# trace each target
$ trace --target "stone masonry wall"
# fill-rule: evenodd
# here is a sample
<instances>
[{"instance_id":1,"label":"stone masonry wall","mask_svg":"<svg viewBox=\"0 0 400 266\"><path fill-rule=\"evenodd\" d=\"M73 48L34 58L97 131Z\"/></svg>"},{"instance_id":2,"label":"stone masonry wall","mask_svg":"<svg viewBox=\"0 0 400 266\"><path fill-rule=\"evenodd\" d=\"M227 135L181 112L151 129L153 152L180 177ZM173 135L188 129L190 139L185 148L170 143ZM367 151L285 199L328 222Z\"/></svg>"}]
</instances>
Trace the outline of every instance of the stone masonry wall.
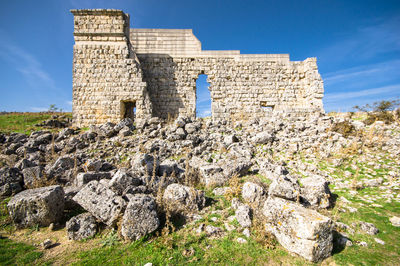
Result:
<instances>
[{"instance_id":1,"label":"stone masonry wall","mask_svg":"<svg viewBox=\"0 0 400 266\"><path fill-rule=\"evenodd\" d=\"M136 103L136 122L140 123L151 116L151 104L146 89L146 84L142 79L142 73L139 62L131 47L129 40L129 17L119 10L72 10L74 17L74 33L75 43L73 51L73 117L74 125L81 127L96 124L119 121L123 115L124 102L129 101Z\"/></svg>"},{"instance_id":2,"label":"stone masonry wall","mask_svg":"<svg viewBox=\"0 0 400 266\"><path fill-rule=\"evenodd\" d=\"M268 60L247 60L243 58L237 59L230 57L204 57L200 56L184 57L173 57L166 55L160 55L138 54L153 107L153 115L164 118L181 115L194 117L196 113L196 80L200 74L207 74L212 105L212 116L214 120L236 120L269 115L273 112L281 112L305 115L323 111L322 103L323 89L322 81L317 69L315 58L310 58L302 62L294 62L287 60L276 60L272 58Z\"/></svg>"},{"instance_id":3,"label":"stone masonry wall","mask_svg":"<svg viewBox=\"0 0 400 266\"><path fill-rule=\"evenodd\" d=\"M190 30L142 29L129 29L129 16L118 10L72 10L74 17L74 34L75 40L73 66L73 117L75 126L85 126L107 122L116 122L124 116L124 101L134 102L136 106L135 122L142 123L152 116L163 118L182 116L196 117L196 80L200 74L207 74L210 86L212 116L213 120L236 120L267 116L277 113L284 113L303 116L322 112L323 83L318 71L315 58L309 58L303 61L289 61L289 55L243 55L238 51L201 51L201 44Z\"/></svg>"}]
</instances>

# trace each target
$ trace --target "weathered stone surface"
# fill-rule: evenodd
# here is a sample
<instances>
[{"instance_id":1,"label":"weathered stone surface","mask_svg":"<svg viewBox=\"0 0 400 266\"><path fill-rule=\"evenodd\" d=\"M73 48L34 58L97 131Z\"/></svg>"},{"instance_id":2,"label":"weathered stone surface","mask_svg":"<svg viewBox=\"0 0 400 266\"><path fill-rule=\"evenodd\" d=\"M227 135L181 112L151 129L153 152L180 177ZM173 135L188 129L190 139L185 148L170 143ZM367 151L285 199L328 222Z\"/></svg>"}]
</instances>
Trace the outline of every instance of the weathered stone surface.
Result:
<instances>
[{"instance_id":1,"label":"weathered stone surface","mask_svg":"<svg viewBox=\"0 0 400 266\"><path fill-rule=\"evenodd\" d=\"M132 177L126 170L122 169L121 169L116 172L112 178L109 183L109 187L116 193L119 195L123 195L124 192L126 188L139 186L141 184L141 180L137 178Z\"/></svg>"},{"instance_id":2,"label":"weathered stone surface","mask_svg":"<svg viewBox=\"0 0 400 266\"><path fill-rule=\"evenodd\" d=\"M379 231L374 224L361 221L360 223L359 221L360 228L361 230L370 235L374 235L378 234Z\"/></svg>"},{"instance_id":3,"label":"weathered stone surface","mask_svg":"<svg viewBox=\"0 0 400 266\"><path fill-rule=\"evenodd\" d=\"M297 181L293 178L291 178L287 176L280 176L276 179L274 179L269 188L268 194L274 196L289 200L296 201L301 198L300 197L300 187Z\"/></svg>"},{"instance_id":4,"label":"weathered stone surface","mask_svg":"<svg viewBox=\"0 0 400 266\"><path fill-rule=\"evenodd\" d=\"M72 199L76 202L98 219L104 223L108 225L112 225L124 209L126 204L124 200L110 189L106 185L101 182L94 180L85 185Z\"/></svg>"},{"instance_id":5,"label":"weathered stone surface","mask_svg":"<svg viewBox=\"0 0 400 266\"><path fill-rule=\"evenodd\" d=\"M322 260L330 255L333 247L332 242L333 238L332 233L332 222L330 218L324 216L313 210L305 208L298 204L279 198L273 197L269 197L264 206L263 213L266 218L266 230L274 234L280 244L288 250L297 254L308 260L315 262Z\"/></svg>"},{"instance_id":6,"label":"weathered stone surface","mask_svg":"<svg viewBox=\"0 0 400 266\"><path fill-rule=\"evenodd\" d=\"M22 185L23 177L20 172L18 168L14 168L4 167L0 169L0 197L5 197L13 195L21 191L22 189Z\"/></svg>"},{"instance_id":7,"label":"weathered stone surface","mask_svg":"<svg viewBox=\"0 0 400 266\"><path fill-rule=\"evenodd\" d=\"M170 184L166 189L163 196L164 203L167 204L170 209L177 213L186 214L193 213L191 212L196 212L203 208L205 204L205 199L204 192L195 189L190 187L178 184Z\"/></svg>"},{"instance_id":8,"label":"weathered stone surface","mask_svg":"<svg viewBox=\"0 0 400 266\"><path fill-rule=\"evenodd\" d=\"M92 237L96 234L97 230L97 225L95 217L89 213L83 213L71 218L66 224L66 229L68 234L68 238L71 240L81 240L86 239Z\"/></svg>"},{"instance_id":9,"label":"weathered stone surface","mask_svg":"<svg viewBox=\"0 0 400 266\"><path fill-rule=\"evenodd\" d=\"M13 221L18 228L23 228L36 225L47 226L54 222L58 222L62 218L64 207L64 192L61 186L50 186L35 189L31 189L23 191L14 196L9 202L7 206Z\"/></svg>"},{"instance_id":10,"label":"weathered stone surface","mask_svg":"<svg viewBox=\"0 0 400 266\"><path fill-rule=\"evenodd\" d=\"M146 195L141 194L137 194L130 198L129 204L126 208L123 218L122 222L121 233L126 239L133 240L137 240L146 235L155 231L159 227L160 223L156 209L156 203L153 197Z\"/></svg>"},{"instance_id":11,"label":"weathered stone surface","mask_svg":"<svg viewBox=\"0 0 400 266\"><path fill-rule=\"evenodd\" d=\"M330 201L331 193L329 187L329 182L324 178L320 176L315 175L315 176L308 177L301 180L302 187L301 188L301 198L305 201L306 205L310 205L317 208L328 208L330 205Z\"/></svg>"},{"instance_id":12,"label":"weathered stone surface","mask_svg":"<svg viewBox=\"0 0 400 266\"><path fill-rule=\"evenodd\" d=\"M252 138L252 142L254 142L256 144L264 144L272 141L273 140L273 136L270 133L266 132L263 132L259 133Z\"/></svg>"},{"instance_id":13,"label":"weathered stone surface","mask_svg":"<svg viewBox=\"0 0 400 266\"><path fill-rule=\"evenodd\" d=\"M389 219L392 225L396 227L400 227L400 217L394 216Z\"/></svg>"},{"instance_id":14,"label":"weathered stone surface","mask_svg":"<svg viewBox=\"0 0 400 266\"><path fill-rule=\"evenodd\" d=\"M244 204L239 206L238 207L235 212L235 215L236 219L241 226L244 227L250 227L251 225L251 211L249 206Z\"/></svg>"},{"instance_id":15,"label":"weathered stone surface","mask_svg":"<svg viewBox=\"0 0 400 266\"><path fill-rule=\"evenodd\" d=\"M80 187L94 180L98 181L102 179L111 179L111 173L107 172L86 172L84 173L78 173L77 177L76 175L75 185L79 187Z\"/></svg>"},{"instance_id":16,"label":"weathered stone surface","mask_svg":"<svg viewBox=\"0 0 400 266\"><path fill-rule=\"evenodd\" d=\"M190 118L196 117L196 81L200 72L208 75L212 100L212 120L227 121L262 118L272 114L282 112L290 114L311 114L322 111L323 84L319 74L315 58L309 58L303 61L291 62L288 55L267 54L263 55L244 55L237 51L201 51L201 44L190 30L158 29L129 29L129 17L120 10L98 10L72 10L74 17L74 35L73 108L74 126L84 126L109 122L118 123L121 117L128 117L140 124L149 119L153 115L165 119L177 116L176 124L179 128L173 136L184 140L186 132L194 132L195 128L190 126ZM110 125L103 129L101 134L109 137L115 134L115 127ZM112 93L103 88L112 88ZM137 112L130 110L135 107ZM103 60L100 65L97 60ZM97 71L93 73L94 66Z\"/></svg>"},{"instance_id":17,"label":"weathered stone surface","mask_svg":"<svg viewBox=\"0 0 400 266\"><path fill-rule=\"evenodd\" d=\"M257 184L251 182L247 182L243 185L242 190L242 197L245 202L250 203L254 203L257 205L262 202L266 200L266 193L264 190L264 188Z\"/></svg>"},{"instance_id":18,"label":"weathered stone surface","mask_svg":"<svg viewBox=\"0 0 400 266\"><path fill-rule=\"evenodd\" d=\"M22 171L24 183L24 185L26 188L30 188L34 187L35 184L40 182L40 181L43 177L42 172L42 168L39 166L33 166L35 167L31 167L23 169Z\"/></svg>"}]
</instances>

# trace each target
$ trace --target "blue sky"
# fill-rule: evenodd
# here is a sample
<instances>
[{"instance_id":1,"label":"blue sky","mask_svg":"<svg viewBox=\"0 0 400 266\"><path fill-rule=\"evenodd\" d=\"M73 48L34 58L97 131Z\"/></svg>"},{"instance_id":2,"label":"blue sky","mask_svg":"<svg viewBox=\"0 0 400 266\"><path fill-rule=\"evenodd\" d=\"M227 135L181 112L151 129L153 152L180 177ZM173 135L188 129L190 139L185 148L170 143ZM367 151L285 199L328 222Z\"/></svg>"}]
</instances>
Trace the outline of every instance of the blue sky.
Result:
<instances>
[{"instance_id":1,"label":"blue sky","mask_svg":"<svg viewBox=\"0 0 400 266\"><path fill-rule=\"evenodd\" d=\"M400 96L400 0L393 0L309 0L305 1L297 0L267 0L263 1L243 0L164 1L158 0L97 0L2 0L0 10L0 111L40 111L48 108L51 103L64 110L71 110L72 90L72 78L73 17L69 10L75 8L112 8L121 9L131 15L131 27L144 28L191 28L202 43L202 48L206 50L241 50L241 53L289 53L292 60L303 60L309 57L316 57L325 88L324 106L326 111L343 111L350 110L352 106L384 99L393 99ZM198 99L205 104L209 95L205 89L206 83L204 79L199 85ZM198 112L206 114L208 106L199 105Z\"/></svg>"}]
</instances>

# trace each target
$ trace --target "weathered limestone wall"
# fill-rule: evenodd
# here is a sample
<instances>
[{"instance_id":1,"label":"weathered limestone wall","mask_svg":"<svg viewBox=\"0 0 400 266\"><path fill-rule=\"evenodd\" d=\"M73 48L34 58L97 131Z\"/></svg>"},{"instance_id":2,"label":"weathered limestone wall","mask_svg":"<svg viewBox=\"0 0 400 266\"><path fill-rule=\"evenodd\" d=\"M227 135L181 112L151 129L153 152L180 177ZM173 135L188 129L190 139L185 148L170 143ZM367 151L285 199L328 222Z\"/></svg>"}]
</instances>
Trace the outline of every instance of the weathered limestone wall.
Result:
<instances>
[{"instance_id":1,"label":"weathered limestone wall","mask_svg":"<svg viewBox=\"0 0 400 266\"><path fill-rule=\"evenodd\" d=\"M124 117L123 102L131 101L136 103L136 122L140 123L151 116L151 106L146 89L146 84L142 79L142 73L139 62L131 48L129 40L129 16L118 10L72 10L74 17L74 33L75 43L73 51L73 124L80 127L94 124L99 124L107 122L115 122Z\"/></svg>"},{"instance_id":2,"label":"weathered limestone wall","mask_svg":"<svg viewBox=\"0 0 400 266\"><path fill-rule=\"evenodd\" d=\"M151 29L129 29L129 16L118 10L99 10L72 10L74 17L74 28L73 107L74 125L81 126L104 123L108 121L116 122L125 116L124 101L134 102L136 106L136 122L144 122L152 116L157 116L162 118L175 117L179 115L195 117L196 111L196 80L200 74L207 74L212 103L212 116L214 120L236 120L267 116L281 112L296 115L306 115L322 112L323 83L318 71L315 58L309 58L303 61L290 61L288 54L277 54L243 55L238 51L201 51L201 44L191 30Z\"/></svg>"},{"instance_id":3,"label":"weathered limestone wall","mask_svg":"<svg viewBox=\"0 0 400 266\"><path fill-rule=\"evenodd\" d=\"M170 116L184 115L194 117L196 113L196 80L200 74L207 74L212 102L212 118L218 120L243 119L253 117L259 117L278 112L291 113L295 115L306 115L322 111L323 83L318 71L315 58L309 58L304 61L290 61L288 54L261 54L243 55L238 51L204 51L191 30L139 29L131 29L131 42L140 61L151 100L153 104L153 114L163 118Z\"/></svg>"}]
</instances>

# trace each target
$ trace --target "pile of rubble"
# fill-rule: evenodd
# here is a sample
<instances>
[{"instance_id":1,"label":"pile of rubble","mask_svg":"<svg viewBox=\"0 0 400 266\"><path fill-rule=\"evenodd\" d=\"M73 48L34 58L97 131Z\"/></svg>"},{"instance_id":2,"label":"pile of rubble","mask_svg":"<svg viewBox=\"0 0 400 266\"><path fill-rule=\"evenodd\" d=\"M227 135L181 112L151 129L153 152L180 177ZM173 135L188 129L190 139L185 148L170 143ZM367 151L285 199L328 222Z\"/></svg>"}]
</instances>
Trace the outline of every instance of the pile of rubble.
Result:
<instances>
[{"instance_id":1,"label":"pile of rubble","mask_svg":"<svg viewBox=\"0 0 400 266\"><path fill-rule=\"evenodd\" d=\"M80 208L86 211L65 222L69 238L75 240L84 239L95 235L100 224L110 227L117 227L123 237L130 240L136 240L163 227L169 218L178 216L187 223L198 218L199 212L209 204L203 191L195 188L214 188L214 193L220 195L228 194L231 187L227 186L233 178L258 174L268 179L269 185L262 181L246 182L241 186L241 194L232 200L231 208L235 209L235 217L241 227L251 229L255 219L263 221L267 232L273 234L281 245L290 251L298 254L311 261L319 261L331 255L334 224L330 218L320 214L317 210L332 207L333 201L328 184L332 180L326 173L314 168L300 170L308 176L303 179L292 170L302 162L285 163L276 160L270 155L274 152L285 151L287 156L294 153L317 154L323 157L356 141L359 136L345 138L339 133L329 130L338 121L331 117L323 116L308 120L304 119L270 118L264 121L251 121L247 124L236 124L233 128L222 122L214 123L210 120L179 118L172 124L166 124L154 117L140 128L136 128L130 119L124 119L119 124L107 123L97 127L93 126L87 131L70 128L63 129L58 133L43 131L34 132L29 136L21 134L0 135L0 151L6 158L0 171L0 197L13 196L7 205L17 229L37 225L63 224L65 212ZM387 149L398 154L400 150L400 138L394 138ZM384 134L389 134L390 126L378 124ZM201 229L212 234L224 229ZM363 127L355 122L354 126Z\"/></svg>"}]
</instances>

